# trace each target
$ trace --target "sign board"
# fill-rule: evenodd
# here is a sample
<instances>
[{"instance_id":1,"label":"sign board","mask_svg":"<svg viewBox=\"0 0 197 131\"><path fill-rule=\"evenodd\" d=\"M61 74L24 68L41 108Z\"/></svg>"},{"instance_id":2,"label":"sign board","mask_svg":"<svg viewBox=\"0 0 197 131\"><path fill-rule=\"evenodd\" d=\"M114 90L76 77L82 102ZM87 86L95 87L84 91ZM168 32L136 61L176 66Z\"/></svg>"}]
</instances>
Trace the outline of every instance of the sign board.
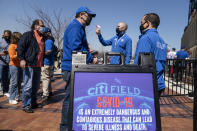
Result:
<instances>
[{"instance_id":1,"label":"sign board","mask_svg":"<svg viewBox=\"0 0 197 131\"><path fill-rule=\"evenodd\" d=\"M72 65L71 86L71 94L70 123L70 129L77 131L121 131L141 130L150 131L161 130L160 119L160 114L159 103L156 95L156 91L157 85L155 73L153 69L149 68L145 68L137 66L101 65Z\"/></svg>"}]
</instances>

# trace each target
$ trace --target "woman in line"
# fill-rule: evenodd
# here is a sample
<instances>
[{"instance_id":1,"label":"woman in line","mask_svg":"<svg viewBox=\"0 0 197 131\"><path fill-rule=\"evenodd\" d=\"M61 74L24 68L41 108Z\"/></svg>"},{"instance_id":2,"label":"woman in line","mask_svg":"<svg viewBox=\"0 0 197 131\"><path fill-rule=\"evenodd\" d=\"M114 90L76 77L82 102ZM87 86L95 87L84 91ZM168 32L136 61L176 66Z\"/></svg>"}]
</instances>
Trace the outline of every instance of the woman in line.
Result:
<instances>
[{"instance_id":1,"label":"woman in line","mask_svg":"<svg viewBox=\"0 0 197 131\"><path fill-rule=\"evenodd\" d=\"M10 94L9 103L12 104L18 104L19 95L19 91L21 87L22 77L22 71L20 67L20 62L17 56L17 46L20 39L22 35L22 34L18 32L14 32L11 37L11 43L8 49L8 51L10 59L9 66L11 78L10 80L11 84L10 89Z\"/></svg>"}]
</instances>

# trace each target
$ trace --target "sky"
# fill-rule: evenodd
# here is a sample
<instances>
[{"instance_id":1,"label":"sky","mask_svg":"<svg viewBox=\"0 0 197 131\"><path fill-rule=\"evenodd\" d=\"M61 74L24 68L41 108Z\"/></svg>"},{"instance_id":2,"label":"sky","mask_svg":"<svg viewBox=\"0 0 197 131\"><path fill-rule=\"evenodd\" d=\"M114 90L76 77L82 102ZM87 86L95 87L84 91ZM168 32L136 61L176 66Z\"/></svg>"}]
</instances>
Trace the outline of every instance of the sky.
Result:
<instances>
[{"instance_id":1,"label":"sky","mask_svg":"<svg viewBox=\"0 0 197 131\"><path fill-rule=\"evenodd\" d=\"M140 34L139 29L141 19L144 14L155 12L160 16L160 24L158 28L158 31L160 35L169 46L170 49L174 47L179 51L181 44L181 38L184 32L184 29L187 24L188 20L189 0L0 0L0 33L2 34L4 29L10 29L12 32L17 31L22 33L28 31L24 26L16 21L16 19L26 19L26 14L34 18L37 18L34 12L31 7L38 7L43 9L47 13L51 14L55 11L62 10L62 16L69 20L74 19L75 13L77 9L81 6L87 6L91 10L96 13L96 17L92 20L91 25L86 28L87 32L87 39L90 44L90 48L100 51L110 51L112 47L104 47L100 44L97 36L95 32L96 28L96 24L101 26L101 32L105 40L109 39L115 35L115 29L119 21L120 22L127 22L128 26L127 34L131 37L133 46L133 53L134 55L137 42Z\"/></svg>"}]
</instances>

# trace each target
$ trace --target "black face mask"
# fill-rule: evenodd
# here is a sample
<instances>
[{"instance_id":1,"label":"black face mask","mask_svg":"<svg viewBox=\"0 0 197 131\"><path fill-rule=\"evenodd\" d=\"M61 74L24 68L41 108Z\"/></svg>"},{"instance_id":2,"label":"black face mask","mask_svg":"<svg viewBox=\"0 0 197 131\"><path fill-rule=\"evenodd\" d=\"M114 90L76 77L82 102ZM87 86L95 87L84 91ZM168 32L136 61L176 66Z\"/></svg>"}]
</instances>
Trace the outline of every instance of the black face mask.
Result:
<instances>
[{"instance_id":1,"label":"black face mask","mask_svg":"<svg viewBox=\"0 0 197 131\"><path fill-rule=\"evenodd\" d=\"M7 43L10 43L10 38L8 37L3 37Z\"/></svg>"},{"instance_id":2,"label":"black face mask","mask_svg":"<svg viewBox=\"0 0 197 131\"><path fill-rule=\"evenodd\" d=\"M141 24L139 28L140 28L140 32L142 35L145 31L147 29L143 27L145 26L143 26L146 22L143 24Z\"/></svg>"},{"instance_id":3,"label":"black face mask","mask_svg":"<svg viewBox=\"0 0 197 131\"><path fill-rule=\"evenodd\" d=\"M145 29L141 23L140 28L140 33L142 34L143 33Z\"/></svg>"},{"instance_id":4,"label":"black face mask","mask_svg":"<svg viewBox=\"0 0 197 131\"><path fill-rule=\"evenodd\" d=\"M122 33L123 32L119 30L119 28L116 28L116 33L119 37Z\"/></svg>"},{"instance_id":5,"label":"black face mask","mask_svg":"<svg viewBox=\"0 0 197 131\"><path fill-rule=\"evenodd\" d=\"M83 19L86 24L86 26L89 26L91 22L92 18L88 16L87 15L85 20L82 16L81 19Z\"/></svg>"}]
</instances>

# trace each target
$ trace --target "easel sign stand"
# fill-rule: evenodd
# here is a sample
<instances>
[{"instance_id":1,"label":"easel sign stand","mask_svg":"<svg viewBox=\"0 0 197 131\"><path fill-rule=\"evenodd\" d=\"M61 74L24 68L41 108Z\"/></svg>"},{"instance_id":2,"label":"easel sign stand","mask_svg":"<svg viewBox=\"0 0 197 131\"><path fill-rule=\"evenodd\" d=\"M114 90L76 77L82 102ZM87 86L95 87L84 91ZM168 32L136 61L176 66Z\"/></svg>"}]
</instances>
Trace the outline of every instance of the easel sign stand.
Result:
<instances>
[{"instance_id":1,"label":"easel sign stand","mask_svg":"<svg viewBox=\"0 0 197 131\"><path fill-rule=\"evenodd\" d=\"M69 110L70 114L68 120L69 118L69 131L130 131L135 130L142 131L140 130L149 131L161 131L160 110L158 98L156 88L157 90L157 81L155 71L155 66L154 55L145 53L140 55L139 65L124 65L124 55L117 53L106 53L104 56L104 64L100 65L86 64L83 62L86 61L86 57L79 56L85 54L84 52L80 53L76 52L73 52L74 58L84 58L81 64L78 62L72 63L71 86L71 105ZM107 64L107 57L117 57L121 58L119 65L115 65ZM143 58L149 59L149 62L145 61Z\"/></svg>"}]
</instances>

